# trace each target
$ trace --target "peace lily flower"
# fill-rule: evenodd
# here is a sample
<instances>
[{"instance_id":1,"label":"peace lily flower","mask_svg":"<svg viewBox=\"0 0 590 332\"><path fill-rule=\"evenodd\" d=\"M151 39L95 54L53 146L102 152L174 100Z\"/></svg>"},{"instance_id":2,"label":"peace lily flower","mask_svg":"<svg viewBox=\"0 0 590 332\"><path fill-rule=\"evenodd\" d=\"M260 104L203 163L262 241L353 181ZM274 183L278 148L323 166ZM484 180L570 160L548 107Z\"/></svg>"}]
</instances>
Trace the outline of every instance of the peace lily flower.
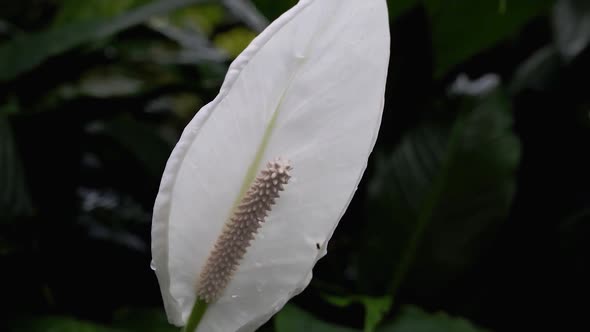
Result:
<instances>
[{"instance_id":1,"label":"peace lily flower","mask_svg":"<svg viewBox=\"0 0 590 332\"><path fill-rule=\"evenodd\" d=\"M200 110L184 131L167 164L155 204L152 231L153 267L156 271L169 321L179 327L191 322L191 329L198 324L197 331L254 331L280 309L289 299L303 290L311 280L313 265L327 253L327 243L356 190L375 142L381 119L389 53L389 36L386 0L302 0L260 34L231 65L218 96Z\"/></svg>"}]
</instances>

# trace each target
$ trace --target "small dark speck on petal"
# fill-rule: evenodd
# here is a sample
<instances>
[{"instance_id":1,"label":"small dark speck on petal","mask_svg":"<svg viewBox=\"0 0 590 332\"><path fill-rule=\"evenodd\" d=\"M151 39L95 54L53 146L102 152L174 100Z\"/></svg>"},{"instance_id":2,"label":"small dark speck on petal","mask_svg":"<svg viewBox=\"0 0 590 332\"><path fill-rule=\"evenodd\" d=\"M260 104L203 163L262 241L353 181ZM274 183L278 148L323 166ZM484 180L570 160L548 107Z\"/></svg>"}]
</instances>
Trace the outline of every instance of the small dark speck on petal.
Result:
<instances>
[{"instance_id":1,"label":"small dark speck on petal","mask_svg":"<svg viewBox=\"0 0 590 332\"><path fill-rule=\"evenodd\" d=\"M320 248L320 244L318 243L316 243L316 247L319 251Z\"/></svg>"}]
</instances>

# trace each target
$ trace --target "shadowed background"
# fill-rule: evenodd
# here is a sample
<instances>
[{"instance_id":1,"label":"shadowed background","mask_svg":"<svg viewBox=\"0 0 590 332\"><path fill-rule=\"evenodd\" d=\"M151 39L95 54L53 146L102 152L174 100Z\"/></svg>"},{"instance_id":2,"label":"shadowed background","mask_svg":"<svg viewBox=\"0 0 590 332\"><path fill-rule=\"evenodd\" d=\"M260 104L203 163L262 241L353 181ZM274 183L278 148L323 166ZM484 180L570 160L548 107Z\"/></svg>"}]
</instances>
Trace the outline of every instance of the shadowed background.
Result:
<instances>
[{"instance_id":1,"label":"shadowed background","mask_svg":"<svg viewBox=\"0 0 590 332\"><path fill-rule=\"evenodd\" d=\"M568 331L584 321L589 276L590 241L590 162L585 158L590 145L590 2L583 0L389 0L392 46L384 115L379 138L363 180L329 245L329 254L316 265L313 282L260 330L268 332L324 331L431 332L519 331L546 328ZM0 297L2 304L0 331L162 332L179 330L167 325L156 278L150 267L151 211L165 163L181 132L198 109L216 96L229 64L260 30L297 2L290 0L0 0Z\"/></svg>"}]
</instances>

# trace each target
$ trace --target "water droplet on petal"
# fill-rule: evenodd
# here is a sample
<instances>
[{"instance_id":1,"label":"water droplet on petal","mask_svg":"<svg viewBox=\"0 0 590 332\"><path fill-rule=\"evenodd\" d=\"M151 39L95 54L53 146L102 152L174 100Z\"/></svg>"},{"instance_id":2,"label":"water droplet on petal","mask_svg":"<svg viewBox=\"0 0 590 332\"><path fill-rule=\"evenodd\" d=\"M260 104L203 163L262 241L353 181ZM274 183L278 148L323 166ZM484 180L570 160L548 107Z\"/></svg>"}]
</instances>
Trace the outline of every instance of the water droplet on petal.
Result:
<instances>
[{"instance_id":1,"label":"water droplet on petal","mask_svg":"<svg viewBox=\"0 0 590 332\"><path fill-rule=\"evenodd\" d=\"M240 296L236 295L231 295L231 298L234 299L238 298Z\"/></svg>"},{"instance_id":2,"label":"water droplet on petal","mask_svg":"<svg viewBox=\"0 0 590 332\"><path fill-rule=\"evenodd\" d=\"M156 271L156 266L154 260L151 260L150 264L150 268L154 271Z\"/></svg>"}]
</instances>

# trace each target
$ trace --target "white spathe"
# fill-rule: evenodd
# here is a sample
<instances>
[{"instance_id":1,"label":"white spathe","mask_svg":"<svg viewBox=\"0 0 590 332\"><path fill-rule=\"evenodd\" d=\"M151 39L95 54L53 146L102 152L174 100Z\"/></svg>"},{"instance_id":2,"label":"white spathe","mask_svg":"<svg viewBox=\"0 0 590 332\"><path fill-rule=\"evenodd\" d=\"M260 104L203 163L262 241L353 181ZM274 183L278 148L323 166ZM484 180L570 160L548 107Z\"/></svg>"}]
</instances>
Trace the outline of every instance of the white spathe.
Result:
<instances>
[{"instance_id":1,"label":"white spathe","mask_svg":"<svg viewBox=\"0 0 590 332\"><path fill-rule=\"evenodd\" d=\"M279 157L291 160L293 177L276 203L245 256L224 294L217 302L210 304L198 328L200 332L254 331L280 309L290 298L303 290L309 283L313 266L326 252L327 243L356 190L377 136L381 119L389 53L389 29L385 0L302 0L263 31L231 65L219 94L213 101L201 109L185 129L167 164L154 209L152 232L152 256L169 320L176 325L184 325L193 306L199 274L237 199L251 164L257 162L256 172L269 160ZM269 133L267 144L263 144L265 133Z\"/></svg>"}]
</instances>

